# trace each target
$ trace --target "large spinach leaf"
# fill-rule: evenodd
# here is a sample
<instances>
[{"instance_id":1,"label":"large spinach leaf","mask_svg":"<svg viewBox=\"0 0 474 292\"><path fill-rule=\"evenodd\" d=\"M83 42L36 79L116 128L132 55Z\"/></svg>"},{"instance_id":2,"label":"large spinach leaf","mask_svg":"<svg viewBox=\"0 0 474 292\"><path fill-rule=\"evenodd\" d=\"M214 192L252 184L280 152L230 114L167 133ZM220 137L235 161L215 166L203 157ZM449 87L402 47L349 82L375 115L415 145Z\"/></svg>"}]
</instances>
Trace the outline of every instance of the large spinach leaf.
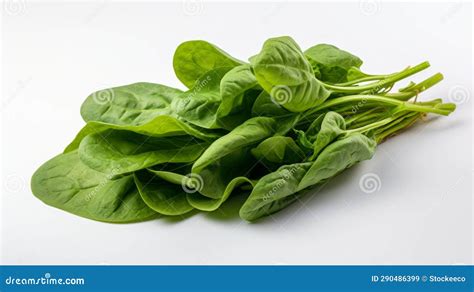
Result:
<instances>
[{"instance_id":1,"label":"large spinach leaf","mask_svg":"<svg viewBox=\"0 0 474 292\"><path fill-rule=\"evenodd\" d=\"M262 90L258 87L258 83L249 65L240 65L231 70L222 78L220 86L220 94L222 101L217 110L218 123L227 129L232 129L239 125L251 117L251 109L255 100Z\"/></svg>"},{"instance_id":2,"label":"large spinach leaf","mask_svg":"<svg viewBox=\"0 0 474 292\"><path fill-rule=\"evenodd\" d=\"M90 134L97 134L110 129L128 131L153 137L168 137L188 135L192 136L205 141L212 141L223 135L216 131L212 131L194 126L170 116L165 115L163 116L158 116L152 120L140 125L130 126L119 125L93 121L89 122L82 128L73 141L66 148L64 152L69 152L78 148L83 139Z\"/></svg>"},{"instance_id":3,"label":"large spinach leaf","mask_svg":"<svg viewBox=\"0 0 474 292\"><path fill-rule=\"evenodd\" d=\"M224 77L229 69L228 67L224 67L211 70L199 78L194 87L173 100L171 107L178 117L188 122L203 128L210 129L221 128L217 123L217 112L222 100L220 93L220 86L222 78Z\"/></svg>"},{"instance_id":4,"label":"large spinach leaf","mask_svg":"<svg viewBox=\"0 0 474 292\"><path fill-rule=\"evenodd\" d=\"M236 128L228 134L218 139L212 143L193 165L192 172L201 176L204 183L200 193L208 197L215 199L221 198L227 185L233 178L246 175L249 170L256 162L249 150L264 139L273 135L276 128L276 122L274 119L265 117L256 117L248 120L243 124Z\"/></svg>"},{"instance_id":5,"label":"large spinach leaf","mask_svg":"<svg viewBox=\"0 0 474 292\"><path fill-rule=\"evenodd\" d=\"M106 175L89 168L80 161L77 151L58 155L41 166L34 174L31 181L31 187L34 195L47 204L52 206L86 218L101 221L119 223L141 221L156 218L158 214L148 207L141 198L131 175L112 180Z\"/></svg>"},{"instance_id":6,"label":"large spinach leaf","mask_svg":"<svg viewBox=\"0 0 474 292\"><path fill-rule=\"evenodd\" d=\"M274 101L280 104L289 111L296 112L303 112L322 103L329 97L330 93L315 77L312 67L297 44L289 37L271 38L265 42L260 53L251 59L251 63L256 77L260 85L270 94Z\"/></svg>"},{"instance_id":7,"label":"large spinach leaf","mask_svg":"<svg viewBox=\"0 0 474 292\"><path fill-rule=\"evenodd\" d=\"M199 40L188 41L179 45L175 52L173 59L173 65L176 76L183 84L189 88L192 88L195 84L197 80L207 72L213 69L224 67L229 67L231 68L243 64L243 62L232 57L216 46L205 41Z\"/></svg>"},{"instance_id":8,"label":"large spinach leaf","mask_svg":"<svg viewBox=\"0 0 474 292\"><path fill-rule=\"evenodd\" d=\"M206 211L214 211L218 209L230 196L234 192L235 192L237 188L245 184L253 186L253 181L245 177L236 177L230 181L224 190L220 198L216 199L213 199L202 195L197 192L191 193L191 192L187 194L187 199L190 205L199 210Z\"/></svg>"},{"instance_id":9,"label":"large spinach leaf","mask_svg":"<svg viewBox=\"0 0 474 292\"><path fill-rule=\"evenodd\" d=\"M98 91L90 95L81 106L81 115L86 122L92 121L96 121L118 125L131 126L143 125L158 116L163 115L168 115L172 114L170 106L172 100L180 96L183 92L177 89L158 84L142 82Z\"/></svg>"},{"instance_id":10,"label":"large spinach leaf","mask_svg":"<svg viewBox=\"0 0 474 292\"><path fill-rule=\"evenodd\" d=\"M358 162L371 158L375 150L376 142L361 134L355 133L334 142L326 147L314 162L307 162L281 166L278 170L263 177L258 181L249 197L240 210L240 216L246 220L252 221L264 216L269 215L277 211L291 203L297 198L299 192L309 187L322 182L334 176L340 172Z\"/></svg>"},{"instance_id":11,"label":"large spinach leaf","mask_svg":"<svg viewBox=\"0 0 474 292\"><path fill-rule=\"evenodd\" d=\"M91 168L114 176L129 173L158 164L167 163L176 163L191 162L197 159L210 143L197 141L190 137L183 136L179 137L159 138L151 137L125 131L108 130L100 133L88 135L81 143L79 147L79 155L84 164Z\"/></svg>"},{"instance_id":12,"label":"large spinach leaf","mask_svg":"<svg viewBox=\"0 0 474 292\"><path fill-rule=\"evenodd\" d=\"M186 195L181 186L168 182L145 170L142 171L136 172L134 176L137 187L143 200L150 208L159 213L165 215L171 215L173 216L185 214L192 210L194 208L187 202Z\"/></svg>"},{"instance_id":13,"label":"large spinach leaf","mask_svg":"<svg viewBox=\"0 0 474 292\"><path fill-rule=\"evenodd\" d=\"M317 78L325 82L338 83L346 82L347 80L348 71L353 67L358 68L363 64L362 60L356 56L350 53L328 44L318 44L305 51L304 54L311 64Z\"/></svg>"},{"instance_id":14,"label":"large spinach leaf","mask_svg":"<svg viewBox=\"0 0 474 292\"><path fill-rule=\"evenodd\" d=\"M303 161L305 158L305 154L303 150L299 147L291 137L281 136L273 136L261 142L258 146L251 150L252 155L253 155L261 162L271 167L275 165L287 164L291 164Z\"/></svg>"}]
</instances>

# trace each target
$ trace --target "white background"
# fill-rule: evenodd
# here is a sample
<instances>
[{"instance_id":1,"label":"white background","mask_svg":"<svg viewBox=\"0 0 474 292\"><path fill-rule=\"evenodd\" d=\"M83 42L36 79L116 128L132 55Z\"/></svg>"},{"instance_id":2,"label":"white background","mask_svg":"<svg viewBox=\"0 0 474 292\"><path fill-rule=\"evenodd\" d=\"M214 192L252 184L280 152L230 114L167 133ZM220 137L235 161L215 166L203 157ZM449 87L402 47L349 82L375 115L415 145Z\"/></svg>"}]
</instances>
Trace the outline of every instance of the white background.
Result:
<instances>
[{"instance_id":1,"label":"white background","mask_svg":"<svg viewBox=\"0 0 474 292\"><path fill-rule=\"evenodd\" d=\"M116 3L105 1L82 4L41 4L19 0L3 6L2 69L2 202L1 263L6 264L447 264L472 263L472 110L471 5L467 3L390 3L375 1L345 3L251 3L221 4L193 1L170 3ZM155 82L182 88L172 70L172 56L177 45L185 40L204 39L214 43L239 59L244 59L258 52L265 38L289 34L304 48L320 43L331 43L352 52L365 60L364 71L379 73L392 72L425 60L431 61L432 68L416 77L415 81L440 71L444 73L445 81L421 95L421 99L441 98L458 103L457 111L449 117L430 118L380 146L374 158L350 169L319 190L272 217L255 224L242 223L233 207L242 201L237 198L224 206L224 212L200 213L182 220L162 219L138 224L118 225L95 222L46 206L32 195L29 188L30 175L44 162L62 151L83 125L79 112L80 105L87 95L96 90L141 81ZM370 172L380 179L374 193L365 193L359 186L362 177Z\"/></svg>"}]
</instances>

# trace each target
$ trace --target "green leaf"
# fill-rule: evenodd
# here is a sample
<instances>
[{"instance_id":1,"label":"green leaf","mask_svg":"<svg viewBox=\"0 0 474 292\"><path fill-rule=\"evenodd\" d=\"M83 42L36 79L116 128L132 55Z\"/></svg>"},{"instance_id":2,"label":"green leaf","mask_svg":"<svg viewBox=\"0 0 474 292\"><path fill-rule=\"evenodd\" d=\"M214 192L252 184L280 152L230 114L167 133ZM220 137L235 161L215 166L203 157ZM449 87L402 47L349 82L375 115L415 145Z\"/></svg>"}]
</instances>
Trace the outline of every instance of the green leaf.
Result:
<instances>
[{"instance_id":1,"label":"green leaf","mask_svg":"<svg viewBox=\"0 0 474 292\"><path fill-rule=\"evenodd\" d=\"M222 128L217 123L217 111L221 103L220 86L222 79L229 69L228 67L212 69L199 78L194 87L184 93L178 98L174 99L171 105L172 110L182 119L197 126L208 129Z\"/></svg>"},{"instance_id":2,"label":"green leaf","mask_svg":"<svg viewBox=\"0 0 474 292\"><path fill-rule=\"evenodd\" d=\"M192 88L195 84L197 80L207 72L213 69L224 67L229 67L231 68L243 64L243 62L232 57L217 47L205 41L199 40L187 41L178 46L173 57L173 65L176 76L183 84L189 88Z\"/></svg>"},{"instance_id":3,"label":"green leaf","mask_svg":"<svg viewBox=\"0 0 474 292\"><path fill-rule=\"evenodd\" d=\"M316 139L313 143L313 154L309 160L314 160L321 151L328 145L335 140L342 134L345 132L346 126L344 118L336 112L329 112L325 114L316 137Z\"/></svg>"},{"instance_id":4,"label":"green leaf","mask_svg":"<svg viewBox=\"0 0 474 292\"><path fill-rule=\"evenodd\" d=\"M80 143L85 136L94 133L98 133L108 129L125 130L156 137L160 137L184 135L190 135L203 140L214 140L221 135L215 132L189 125L187 122L178 120L176 114L171 107L171 103L183 94L180 90L153 83L136 83L130 85L107 89L96 92L90 95L83 104L81 108L81 113L87 124L79 133L74 140L64 151L67 152L77 149Z\"/></svg>"},{"instance_id":5,"label":"green leaf","mask_svg":"<svg viewBox=\"0 0 474 292\"><path fill-rule=\"evenodd\" d=\"M326 44L319 44L312 47L305 51L304 54L311 64L317 78L322 81L333 83L340 83L348 81L347 76L349 70L353 67L359 68L363 63L361 59L356 56L351 54L332 45Z\"/></svg>"},{"instance_id":6,"label":"green leaf","mask_svg":"<svg viewBox=\"0 0 474 292\"><path fill-rule=\"evenodd\" d=\"M115 176L132 172L155 165L165 163L176 163L191 162L197 159L210 143L206 142L198 142L187 136L180 137L158 138L146 136L126 131L109 130L96 134L92 134L83 139L79 147L79 155L84 164L95 170Z\"/></svg>"},{"instance_id":7,"label":"green leaf","mask_svg":"<svg viewBox=\"0 0 474 292\"><path fill-rule=\"evenodd\" d=\"M191 165L187 164L181 167L176 168L174 166L172 170L167 170L166 167L174 164L166 164L165 167L158 166L159 170L154 169L152 168L148 168L147 170L152 173L156 176L170 183L181 185L186 184L186 180L187 180L186 174L189 174L191 171ZM192 188L192 186L189 187Z\"/></svg>"},{"instance_id":8,"label":"green leaf","mask_svg":"<svg viewBox=\"0 0 474 292\"><path fill-rule=\"evenodd\" d=\"M197 192L193 193L187 193L187 199L190 205L199 210L208 211L208 212L217 210L230 196L234 192L236 188L244 184L249 184L247 185L253 186L253 182L245 177L237 177L232 179L226 187L223 193L219 199L214 199L204 196Z\"/></svg>"},{"instance_id":9,"label":"green leaf","mask_svg":"<svg viewBox=\"0 0 474 292\"><path fill-rule=\"evenodd\" d=\"M93 121L89 122L82 128L73 141L68 145L64 151L66 153L74 150L78 148L82 140L89 134L98 134L106 130L112 129L128 131L152 137L167 137L189 135L205 141L212 141L223 135L217 132L195 127L173 117L164 115L165 116L158 116L152 120L144 124L133 126L126 126Z\"/></svg>"},{"instance_id":10,"label":"green leaf","mask_svg":"<svg viewBox=\"0 0 474 292\"><path fill-rule=\"evenodd\" d=\"M266 216L278 211L292 203L297 199L298 185L300 181L311 166L312 162L307 162L305 163L298 163L289 165L285 165L281 167L276 171L262 177L257 183L249 196L241 208L239 212L241 218L248 221L253 221L261 217Z\"/></svg>"},{"instance_id":11,"label":"green leaf","mask_svg":"<svg viewBox=\"0 0 474 292\"><path fill-rule=\"evenodd\" d=\"M363 78L373 76L371 75L363 72L357 67L350 67L347 71L347 75L346 77L347 81L357 80Z\"/></svg>"},{"instance_id":12,"label":"green leaf","mask_svg":"<svg viewBox=\"0 0 474 292\"><path fill-rule=\"evenodd\" d=\"M267 92L261 92L258 96L254 103L252 107L252 116L256 117L259 116L275 117L286 116L292 115L293 113L287 110L273 100Z\"/></svg>"},{"instance_id":13,"label":"green leaf","mask_svg":"<svg viewBox=\"0 0 474 292\"><path fill-rule=\"evenodd\" d=\"M240 213L241 218L250 221L269 215L280 210L296 200L298 196L302 195L306 188L323 182L358 162L369 159L374 155L376 142L359 133L354 133L340 140L334 142L325 148L314 162L297 163L280 167L277 171L273 172L262 177L255 186L247 200L241 208Z\"/></svg>"},{"instance_id":14,"label":"green leaf","mask_svg":"<svg viewBox=\"0 0 474 292\"><path fill-rule=\"evenodd\" d=\"M311 65L305 57L298 45L289 37L271 38L265 42L260 53L251 59L251 63L256 77L260 85L269 93L273 100L281 105L288 110L294 112L303 112L324 102L330 96L330 91L326 90L320 81L315 78Z\"/></svg>"},{"instance_id":15,"label":"green leaf","mask_svg":"<svg viewBox=\"0 0 474 292\"><path fill-rule=\"evenodd\" d=\"M309 139L304 131L295 129L294 131L296 134L296 143L306 152L312 152L313 150L313 146Z\"/></svg>"},{"instance_id":16,"label":"green leaf","mask_svg":"<svg viewBox=\"0 0 474 292\"><path fill-rule=\"evenodd\" d=\"M98 91L90 95L81 106L81 115L86 122L95 121L124 126L136 126L145 124L158 116L165 115L171 115L172 113L170 106L172 100L179 97L182 93L180 90L162 85L158 84L142 82Z\"/></svg>"},{"instance_id":17,"label":"green leaf","mask_svg":"<svg viewBox=\"0 0 474 292\"><path fill-rule=\"evenodd\" d=\"M305 154L292 138L288 137L280 136L273 136L263 141L255 148L251 150L252 155L263 163L267 165L284 164L290 164L300 162L305 159Z\"/></svg>"},{"instance_id":18,"label":"green leaf","mask_svg":"<svg viewBox=\"0 0 474 292\"><path fill-rule=\"evenodd\" d=\"M222 100L217 111L218 123L227 129L232 129L239 125L251 117L251 108L257 96L261 91L258 87L257 81L251 70L250 65L240 65L229 71L222 79L220 85L220 93Z\"/></svg>"},{"instance_id":19,"label":"green leaf","mask_svg":"<svg viewBox=\"0 0 474 292\"><path fill-rule=\"evenodd\" d=\"M319 155L311 167L302 179L298 186L298 190L314 185L334 176L349 167L360 161L371 159L375 151L376 145L375 141L362 134L354 133L332 143L325 148Z\"/></svg>"},{"instance_id":20,"label":"green leaf","mask_svg":"<svg viewBox=\"0 0 474 292\"><path fill-rule=\"evenodd\" d=\"M137 187L144 202L152 209L160 214L173 216L180 215L190 212L193 208L188 202L186 198L186 194L181 185L172 184L145 170L136 172L134 176Z\"/></svg>"},{"instance_id":21,"label":"green leaf","mask_svg":"<svg viewBox=\"0 0 474 292\"><path fill-rule=\"evenodd\" d=\"M192 172L201 176L204 183L200 193L208 197L215 199L221 198L228 183L234 178L240 176L245 176L249 169L255 164L255 160L250 153L250 149L264 139L273 135L276 127L276 122L274 119L265 117L256 117L248 120L243 124L239 126L226 135L218 139L212 143L193 165Z\"/></svg>"},{"instance_id":22,"label":"green leaf","mask_svg":"<svg viewBox=\"0 0 474 292\"><path fill-rule=\"evenodd\" d=\"M31 187L34 195L46 204L83 217L100 221L119 223L142 221L157 218L157 213L148 207L141 198L130 175L113 180L108 176L87 167L80 160L77 151L73 151L66 154L60 154L42 165L33 175L31 182Z\"/></svg>"}]
</instances>

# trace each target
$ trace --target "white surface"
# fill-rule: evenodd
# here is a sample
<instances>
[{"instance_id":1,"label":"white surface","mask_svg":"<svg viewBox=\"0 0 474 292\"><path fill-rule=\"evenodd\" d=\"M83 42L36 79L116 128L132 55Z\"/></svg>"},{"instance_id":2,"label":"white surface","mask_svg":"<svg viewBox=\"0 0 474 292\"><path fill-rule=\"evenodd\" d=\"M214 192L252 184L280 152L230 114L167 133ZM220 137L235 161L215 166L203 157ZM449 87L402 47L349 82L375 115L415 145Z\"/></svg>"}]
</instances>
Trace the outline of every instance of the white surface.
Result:
<instances>
[{"instance_id":1,"label":"white surface","mask_svg":"<svg viewBox=\"0 0 474 292\"><path fill-rule=\"evenodd\" d=\"M2 203L2 264L451 264L472 262L472 109L471 6L467 3L390 4L376 1L350 3L265 3L215 4L196 1L161 4L142 3L35 4L21 1L20 13L3 13L3 66L2 116L3 122ZM439 98L458 101L458 110L451 116L431 119L380 146L374 158L346 171L321 190L268 219L255 224L244 223L234 214L198 214L181 221L162 220L126 225L105 224L81 218L47 206L34 197L29 190L29 179L36 168L62 150L82 126L79 109L84 98L94 90L140 81L156 82L182 88L172 70L173 51L180 42L191 39L204 39L214 43L238 58L244 59L258 52L265 38L290 34L304 48L320 42L331 43L355 53L365 60L364 68L369 72L391 72L429 59L433 67L415 80L442 71L446 80L422 95L422 99ZM375 173L380 179L380 189L370 194L363 193L358 182L366 173Z\"/></svg>"}]
</instances>

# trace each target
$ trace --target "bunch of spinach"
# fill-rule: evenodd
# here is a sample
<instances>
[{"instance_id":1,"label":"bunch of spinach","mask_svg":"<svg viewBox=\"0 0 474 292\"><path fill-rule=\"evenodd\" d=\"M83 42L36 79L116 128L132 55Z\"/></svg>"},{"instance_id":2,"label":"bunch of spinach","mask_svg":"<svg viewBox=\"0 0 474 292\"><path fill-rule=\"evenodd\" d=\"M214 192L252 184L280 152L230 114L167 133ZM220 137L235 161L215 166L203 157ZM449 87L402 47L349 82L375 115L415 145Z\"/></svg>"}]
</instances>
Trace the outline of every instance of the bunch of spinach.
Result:
<instances>
[{"instance_id":1,"label":"bunch of spinach","mask_svg":"<svg viewBox=\"0 0 474 292\"><path fill-rule=\"evenodd\" d=\"M163 215L176 216L195 210L216 211L232 194L241 193L248 197L240 208L240 217L252 221L280 210L296 200L311 188L328 180L360 161L371 159L378 144L408 127L428 113L448 115L455 110L455 105L441 100L418 101L418 94L442 80L440 72L419 83L411 82L396 92L390 91L396 83L429 67L428 61L391 74L369 74L361 71L362 59L329 44L319 44L303 51L292 38L284 36L267 40L259 53L244 62L232 57L217 47L205 41L189 41L180 45L175 52L173 63L176 76L188 88L184 91L153 83L138 83L102 90L91 94L82 105L81 114L86 124L64 151L41 166L33 175L31 185L34 195L47 204L86 218L108 222L131 222L147 220Z\"/></svg>"}]
</instances>

